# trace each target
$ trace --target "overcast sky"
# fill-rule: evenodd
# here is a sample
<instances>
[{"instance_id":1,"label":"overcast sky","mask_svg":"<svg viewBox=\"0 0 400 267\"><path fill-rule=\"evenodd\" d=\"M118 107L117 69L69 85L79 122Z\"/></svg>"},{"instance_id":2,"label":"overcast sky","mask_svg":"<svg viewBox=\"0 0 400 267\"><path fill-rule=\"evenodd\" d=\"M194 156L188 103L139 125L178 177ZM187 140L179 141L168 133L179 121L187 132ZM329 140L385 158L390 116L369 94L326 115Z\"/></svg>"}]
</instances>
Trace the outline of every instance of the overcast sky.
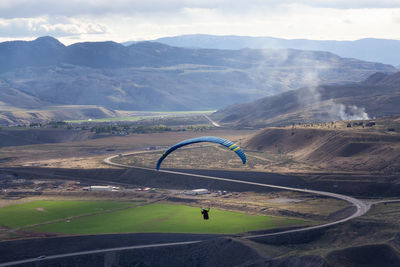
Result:
<instances>
[{"instance_id":1,"label":"overcast sky","mask_svg":"<svg viewBox=\"0 0 400 267\"><path fill-rule=\"evenodd\" d=\"M400 0L301 0L297 1L281 0L129 0L0 0L0 41L20 39L30 40L40 36L50 35L67 44L83 41L97 41L112 40L117 42L154 39L160 37L199 33L221 35L268 36L292 39L297 38L328 40L354 40L364 38L400 39Z\"/></svg>"}]
</instances>

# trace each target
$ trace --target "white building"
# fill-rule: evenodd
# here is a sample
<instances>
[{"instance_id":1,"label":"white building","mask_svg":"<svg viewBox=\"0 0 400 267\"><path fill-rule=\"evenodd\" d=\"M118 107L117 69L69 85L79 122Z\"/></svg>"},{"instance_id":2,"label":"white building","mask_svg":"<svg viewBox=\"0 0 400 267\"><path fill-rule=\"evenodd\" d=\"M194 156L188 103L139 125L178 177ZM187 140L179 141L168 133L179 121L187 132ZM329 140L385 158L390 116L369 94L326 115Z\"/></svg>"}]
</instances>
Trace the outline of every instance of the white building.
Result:
<instances>
[{"instance_id":1,"label":"white building","mask_svg":"<svg viewBox=\"0 0 400 267\"><path fill-rule=\"evenodd\" d=\"M195 190L185 191L184 194L189 195L199 195L208 194L211 192L207 189L193 189Z\"/></svg>"},{"instance_id":2,"label":"white building","mask_svg":"<svg viewBox=\"0 0 400 267\"><path fill-rule=\"evenodd\" d=\"M113 186L90 186L89 190L92 191L111 191L113 190Z\"/></svg>"}]
</instances>

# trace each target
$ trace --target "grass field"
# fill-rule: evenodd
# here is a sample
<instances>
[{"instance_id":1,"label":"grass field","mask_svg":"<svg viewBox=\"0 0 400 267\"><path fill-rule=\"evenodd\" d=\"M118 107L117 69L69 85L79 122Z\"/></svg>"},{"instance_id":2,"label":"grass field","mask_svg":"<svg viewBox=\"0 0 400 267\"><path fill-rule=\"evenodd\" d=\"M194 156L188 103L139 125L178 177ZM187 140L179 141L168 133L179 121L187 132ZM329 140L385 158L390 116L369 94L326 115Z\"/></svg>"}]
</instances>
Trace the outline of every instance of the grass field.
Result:
<instances>
[{"instance_id":1,"label":"grass field","mask_svg":"<svg viewBox=\"0 0 400 267\"><path fill-rule=\"evenodd\" d=\"M64 122L69 123L74 123L93 122L98 122L96 123L103 122L112 122L119 121L117 122L126 121L132 122L141 120L145 119L156 118L160 116L154 115L152 116L138 116L132 117L134 116L128 117L117 117L105 118L91 119L73 120L67 120Z\"/></svg>"},{"instance_id":2,"label":"grass field","mask_svg":"<svg viewBox=\"0 0 400 267\"><path fill-rule=\"evenodd\" d=\"M49 201L45 200L43 201L35 201L22 204L6 206L0 209L0 225L12 228L16 228L57 220L68 218L68 217L94 213L108 210L112 210L132 205L132 203L124 203L108 201Z\"/></svg>"},{"instance_id":3,"label":"grass field","mask_svg":"<svg viewBox=\"0 0 400 267\"><path fill-rule=\"evenodd\" d=\"M202 219L200 208L193 207L175 204L152 204L131 208L119 211L74 219L69 222L62 222L51 224L42 225L34 228L31 230L42 232L51 232L69 234L89 234L112 233L141 232L185 233L219 233L230 234L271 228L292 225L304 224L305 221L300 220L276 217L251 215L242 213L220 210L211 210L210 215L210 220L206 221Z\"/></svg>"},{"instance_id":4,"label":"grass field","mask_svg":"<svg viewBox=\"0 0 400 267\"><path fill-rule=\"evenodd\" d=\"M209 114L215 112L215 110L207 110L205 111L122 111L119 113L127 114L127 116L116 117L100 118L95 119L73 120L67 120L64 122L71 123L76 123L89 122L87 121L94 122L103 122L126 121L137 121L145 119L157 118L161 117L170 116L188 115ZM129 115L132 113L138 113L135 115Z\"/></svg>"}]
</instances>

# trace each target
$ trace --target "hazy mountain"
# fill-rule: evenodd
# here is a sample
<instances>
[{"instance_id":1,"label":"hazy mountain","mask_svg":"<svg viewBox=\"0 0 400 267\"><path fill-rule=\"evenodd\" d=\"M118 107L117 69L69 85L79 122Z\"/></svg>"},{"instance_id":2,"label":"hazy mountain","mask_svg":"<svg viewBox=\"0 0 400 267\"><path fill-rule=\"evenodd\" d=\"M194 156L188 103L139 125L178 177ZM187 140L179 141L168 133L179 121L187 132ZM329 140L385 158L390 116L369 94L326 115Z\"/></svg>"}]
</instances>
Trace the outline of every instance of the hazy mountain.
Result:
<instances>
[{"instance_id":1,"label":"hazy mountain","mask_svg":"<svg viewBox=\"0 0 400 267\"><path fill-rule=\"evenodd\" d=\"M51 37L41 37L31 42L21 41L13 41L0 43L0 72L4 72L12 69L29 66L42 66L51 65L59 63L64 56L65 46L57 40Z\"/></svg>"},{"instance_id":2,"label":"hazy mountain","mask_svg":"<svg viewBox=\"0 0 400 267\"><path fill-rule=\"evenodd\" d=\"M380 62L395 65L400 65L400 40L376 39L372 38L362 39L354 41L329 41L298 39L287 39L267 37L230 36L221 36L198 34L193 35L185 35L170 37L159 38L154 41L177 47L225 49L241 49L245 48L260 49L273 48L284 49L288 48L305 50L328 51L336 54L342 57L346 57L355 58L368 61Z\"/></svg>"},{"instance_id":3,"label":"hazy mountain","mask_svg":"<svg viewBox=\"0 0 400 267\"><path fill-rule=\"evenodd\" d=\"M220 110L213 114L214 119L218 119L222 122L243 127L259 127L283 125L289 125L293 123L326 122L340 120L352 120L395 115L400 115L400 72L389 75L382 73L377 73L372 75L362 82L342 85L322 85L314 87L307 87L269 97L266 97L246 104L232 105L226 108Z\"/></svg>"},{"instance_id":4,"label":"hazy mountain","mask_svg":"<svg viewBox=\"0 0 400 267\"><path fill-rule=\"evenodd\" d=\"M43 37L30 42L6 42L0 44L0 105L23 108L38 108L50 105L99 105L113 109L142 110L173 110L214 109L237 102L247 102L264 96L276 94L311 84L322 82L330 84L360 81L378 71L391 73L396 70L393 66L340 57L328 52L316 52L287 49L267 49L263 50L249 49L238 50L192 49L173 47L159 43L147 42L135 43L127 47L114 42L87 42L65 46L52 37Z\"/></svg>"}]
</instances>

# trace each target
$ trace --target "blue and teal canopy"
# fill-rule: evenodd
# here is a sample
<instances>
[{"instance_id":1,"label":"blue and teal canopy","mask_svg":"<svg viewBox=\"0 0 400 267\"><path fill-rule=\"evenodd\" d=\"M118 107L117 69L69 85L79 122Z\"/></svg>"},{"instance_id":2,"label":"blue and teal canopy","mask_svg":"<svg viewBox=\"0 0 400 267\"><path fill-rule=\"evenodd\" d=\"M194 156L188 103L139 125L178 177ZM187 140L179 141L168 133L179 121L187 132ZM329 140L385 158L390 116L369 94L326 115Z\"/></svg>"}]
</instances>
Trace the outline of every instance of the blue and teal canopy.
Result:
<instances>
[{"instance_id":1,"label":"blue and teal canopy","mask_svg":"<svg viewBox=\"0 0 400 267\"><path fill-rule=\"evenodd\" d=\"M236 144L235 143L230 141L223 138L216 137L210 136L203 136L205 137L201 137L190 139L188 139L174 145L167 150L160 158L157 163L156 169L159 170L162 162L170 153L183 146L189 145L195 143L203 142L207 142L216 143L226 147L235 152L241 159L244 165L246 162L246 157L244 153L240 147Z\"/></svg>"}]
</instances>

